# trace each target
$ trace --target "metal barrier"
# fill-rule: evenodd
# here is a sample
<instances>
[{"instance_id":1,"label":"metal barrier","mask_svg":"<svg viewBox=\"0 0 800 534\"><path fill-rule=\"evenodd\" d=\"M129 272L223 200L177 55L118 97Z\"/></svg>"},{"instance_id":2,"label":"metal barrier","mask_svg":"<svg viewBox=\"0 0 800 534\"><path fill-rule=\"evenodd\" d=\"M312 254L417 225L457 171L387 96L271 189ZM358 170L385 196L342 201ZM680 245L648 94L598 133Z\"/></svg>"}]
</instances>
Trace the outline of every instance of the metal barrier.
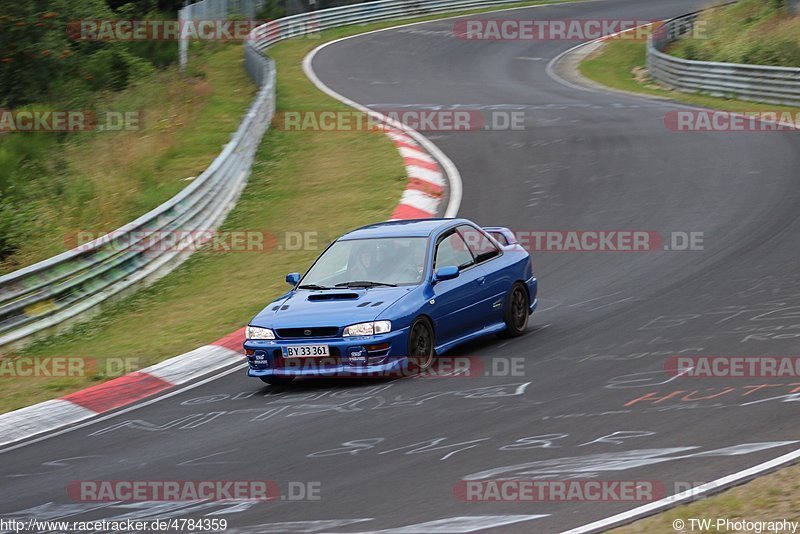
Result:
<instances>
[{"instance_id":1,"label":"metal barrier","mask_svg":"<svg viewBox=\"0 0 800 534\"><path fill-rule=\"evenodd\" d=\"M284 39L315 33L328 28L391 19L413 17L452 10L511 4L522 0L381 0L286 17L256 28L244 46L245 64L248 73L260 86L259 92L231 140L208 168L187 187L170 200L132 222L107 235L72 250L0 277L0 348L23 344L38 335L47 335L77 319L83 320L102 303L139 285L153 282L179 265L205 237L221 223L235 203L249 176L256 150L273 117L275 106L275 71L273 62L263 54L268 46ZM164 242L177 234L183 236L179 244Z\"/></svg>"},{"instance_id":2,"label":"metal barrier","mask_svg":"<svg viewBox=\"0 0 800 534\"><path fill-rule=\"evenodd\" d=\"M667 46L693 29L698 13L693 13L668 21L650 37L647 48L647 68L652 78L666 86L685 92L699 92L714 96L740 99L774 104L795 106L800 105L800 68L794 68L686 60L665 53Z\"/></svg>"},{"instance_id":3,"label":"metal barrier","mask_svg":"<svg viewBox=\"0 0 800 534\"><path fill-rule=\"evenodd\" d=\"M263 85L236 132L220 154L205 171L175 197L132 222L105 236L49 259L0 277L0 347L17 342L45 329L59 325L88 311L109 298L141 282L152 282L180 264L203 239L221 223L237 199L248 177L256 150L274 112L274 71L271 61L262 56ZM177 235L182 236L179 243L170 242Z\"/></svg>"}]
</instances>

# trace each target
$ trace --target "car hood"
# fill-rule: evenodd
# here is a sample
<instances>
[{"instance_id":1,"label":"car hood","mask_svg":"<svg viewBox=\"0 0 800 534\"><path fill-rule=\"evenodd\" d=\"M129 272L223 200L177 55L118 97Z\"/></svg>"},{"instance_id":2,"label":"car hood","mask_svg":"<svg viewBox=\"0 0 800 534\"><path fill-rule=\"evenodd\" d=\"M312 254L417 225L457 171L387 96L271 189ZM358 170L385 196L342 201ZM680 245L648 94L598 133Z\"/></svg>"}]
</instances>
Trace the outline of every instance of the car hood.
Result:
<instances>
[{"instance_id":1,"label":"car hood","mask_svg":"<svg viewBox=\"0 0 800 534\"><path fill-rule=\"evenodd\" d=\"M301 328L327 326L336 326L340 327L361 322L373 321L390 306L409 293L413 287L403 287L394 288L388 287L364 289L322 290L299 290L293 291L271 303L254 318L250 325L274 329L283 328Z\"/></svg>"}]
</instances>

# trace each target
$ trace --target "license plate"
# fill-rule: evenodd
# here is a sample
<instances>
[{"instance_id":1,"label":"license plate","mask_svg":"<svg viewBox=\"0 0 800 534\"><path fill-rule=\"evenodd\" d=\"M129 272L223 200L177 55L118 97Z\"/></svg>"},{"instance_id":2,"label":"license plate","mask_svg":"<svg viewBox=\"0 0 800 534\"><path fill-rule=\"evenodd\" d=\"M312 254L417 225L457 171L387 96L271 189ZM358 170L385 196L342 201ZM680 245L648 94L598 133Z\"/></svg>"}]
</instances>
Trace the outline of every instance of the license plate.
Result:
<instances>
[{"instance_id":1,"label":"license plate","mask_svg":"<svg viewBox=\"0 0 800 534\"><path fill-rule=\"evenodd\" d=\"M287 358L300 357L326 357L330 355L329 349L329 345L298 345L294 346L286 346L282 347L283 356Z\"/></svg>"}]
</instances>

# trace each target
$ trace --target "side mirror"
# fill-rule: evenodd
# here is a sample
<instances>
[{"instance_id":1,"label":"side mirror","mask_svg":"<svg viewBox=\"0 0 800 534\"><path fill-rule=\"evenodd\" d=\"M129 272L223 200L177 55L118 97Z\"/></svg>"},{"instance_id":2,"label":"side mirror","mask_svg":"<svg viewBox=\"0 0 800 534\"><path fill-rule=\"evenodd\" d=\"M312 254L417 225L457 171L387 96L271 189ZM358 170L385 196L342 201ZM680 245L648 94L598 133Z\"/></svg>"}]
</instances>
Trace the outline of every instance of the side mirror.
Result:
<instances>
[{"instance_id":1,"label":"side mirror","mask_svg":"<svg viewBox=\"0 0 800 534\"><path fill-rule=\"evenodd\" d=\"M297 285L299 282L301 278L301 274L296 272L292 273L290 273L286 275L285 280L287 283L293 287Z\"/></svg>"},{"instance_id":2,"label":"side mirror","mask_svg":"<svg viewBox=\"0 0 800 534\"><path fill-rule=\"evenodd\" d=\"M449 280L457 278L459 275L459 267L455 266L445 266L436 270L434 278L434 282Z\"/></svg>"}]
</instances>

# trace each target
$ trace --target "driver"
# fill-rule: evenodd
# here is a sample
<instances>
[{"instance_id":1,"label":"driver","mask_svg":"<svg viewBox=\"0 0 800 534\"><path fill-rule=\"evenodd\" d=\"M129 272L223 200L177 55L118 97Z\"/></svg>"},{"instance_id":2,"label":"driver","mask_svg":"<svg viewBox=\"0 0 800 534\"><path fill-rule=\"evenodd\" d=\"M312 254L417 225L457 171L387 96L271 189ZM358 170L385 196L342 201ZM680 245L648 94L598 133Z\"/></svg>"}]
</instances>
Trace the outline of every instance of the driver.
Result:
<instances>
[{"instance_id":1,"label":"driver","mask_svg":"<svg viewBox=\"0 0 800 534\"><path fill-rule=\"evenodd\" d=\"M347 271L348 281L371 281L374 274L376 264L375 251L374 247L367 243L361 243L354 246L349 257Z\"/></svg>"}]
</instances>

